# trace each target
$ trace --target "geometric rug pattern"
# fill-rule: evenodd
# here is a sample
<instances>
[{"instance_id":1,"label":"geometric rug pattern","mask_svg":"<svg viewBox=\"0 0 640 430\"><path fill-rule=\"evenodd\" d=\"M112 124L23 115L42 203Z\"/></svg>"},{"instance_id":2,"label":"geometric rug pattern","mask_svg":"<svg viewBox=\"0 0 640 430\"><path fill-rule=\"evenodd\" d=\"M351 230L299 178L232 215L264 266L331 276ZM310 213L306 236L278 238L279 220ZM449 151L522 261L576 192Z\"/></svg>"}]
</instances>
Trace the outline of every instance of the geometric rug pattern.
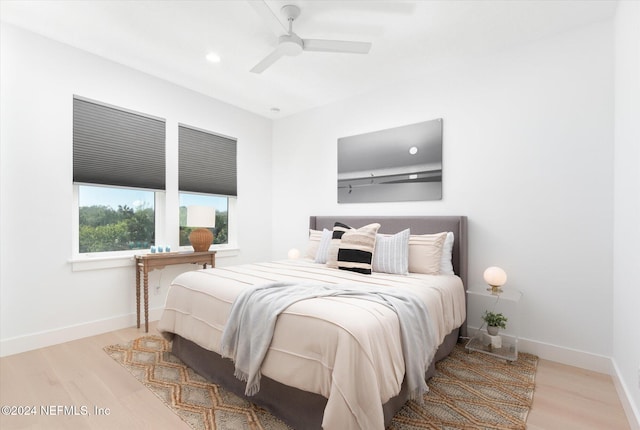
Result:
<instances>
[{"instance_id":1,"label":"geometric rug pattern","mask_svg":"<svg viewBox=\"0 0 640 430\"><path fill-rule=\"evenodd\" d=\"M531 354L519 353L517 361L511 363L499 358L476 352L468 353L462 344L458 344L449 356L436 364L436 374L427 382L430 390L424 397L424 405L409 401L395 416L389 428L395 430L424 429L525 429L527 417L532 404L538 358Z\"/></svg>"},{"instance_id":2,"label":"geometric rug pattern","mask_svg":"<svg viewBox=\"0 0 640 430\"><path fill-rule=\"evenodd\" d=\"M481 353L468 353L462 344L458 344L450 356L436 364L436 373L428 382L430 390L424 397L424 404L410 401L396 414L387 430L407 430L430 429L446 430L461 429L525 429L527 416L533 400L537 357L531 354L519 353L517 361L512 363ZM194 430L289 430L288 426L264 409L204 379L170 353L171 343L158 336L143 336L124 345L115 345L104 347L105 352L125 368L160 399Z\"/></svg>"}]
</instances>

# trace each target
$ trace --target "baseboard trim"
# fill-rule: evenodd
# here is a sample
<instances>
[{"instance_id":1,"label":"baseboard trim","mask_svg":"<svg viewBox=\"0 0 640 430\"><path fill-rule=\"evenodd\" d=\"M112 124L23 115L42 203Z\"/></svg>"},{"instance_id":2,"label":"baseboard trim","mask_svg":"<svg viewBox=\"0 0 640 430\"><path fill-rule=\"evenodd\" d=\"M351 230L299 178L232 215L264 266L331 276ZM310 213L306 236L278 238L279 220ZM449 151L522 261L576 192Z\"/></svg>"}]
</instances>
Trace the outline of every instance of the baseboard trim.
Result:
<instances>
[{"instance_id":1,"label":"baseboard trim","mask_svg":"<svg viewBox=\"0 0 640 430\"><path fill-rule=\"evenodd\" d=\"M136 316L134 313L66 327L59 328L11 338L0 341L0 357L6 356L50 346L133 326L136 322ZM610 375L617 376L617 371L610 357L594 354L582 351L527 339L520 338L518 342L519 351L531 353L548 360ZM149 309L149 320L154 321L160 319L163 307ZM469 330L475 330L471 326Z\"/></svg>"},{"instance_id":2,"label":"baseboard trim","mask_svg":"<svg viewBox=\"0 0 640 430\"><path fill-rule=\"evenodd\" d=\"M620 372L615 359L612 359L612 364L613 370L612 377L615 387L632 430L640 430L640 412L634 404L628 400L631 398L629 387L625 384L623 379L620 376Z\"/></svg>"},{"instance_id":3,"label":"baseboard trim","mask_svg":"<svg viewBox=\"0 0 640 430\"><path fill-rule=\"evenodd\" d=\"M613 373L612 358L583 351L528 339L524 338L518 338L518 348L519 352L524 352L533 354L543 359L569 365L610 375ZM478 329L478 328L469 326L469 332L472 336ZM506 338L512 339L513 337L509 335L502 335Z\"/></svg>"},{"instance_id":4,"label":"baseboard trim","mask_svg":"<svg viewBox=\"0 0 640 430\"><path fill-rule=\"evenodd\" d=\"M136 313L103 319L81 324L43 331L27 335L10 338L0 341L0 357L3 357L63 343L79 339L125 328L134 326L136 323ZM154 321L160 318L163 308L157 308L149 309L149 320Z\"/></svg>"},{"instance_id":5,"label":"baseboard trim","mask_svg":"<svg viewBox=\"0 0 640 430\"><path fill-rule=\"evenodd\" d=\"M580 368L610 375L613 373L613 365L610 357L591 353L579 350L527 339L520 338L518 343L520 351L535 354L540 358Z\"/></svg>"}]
</instances>

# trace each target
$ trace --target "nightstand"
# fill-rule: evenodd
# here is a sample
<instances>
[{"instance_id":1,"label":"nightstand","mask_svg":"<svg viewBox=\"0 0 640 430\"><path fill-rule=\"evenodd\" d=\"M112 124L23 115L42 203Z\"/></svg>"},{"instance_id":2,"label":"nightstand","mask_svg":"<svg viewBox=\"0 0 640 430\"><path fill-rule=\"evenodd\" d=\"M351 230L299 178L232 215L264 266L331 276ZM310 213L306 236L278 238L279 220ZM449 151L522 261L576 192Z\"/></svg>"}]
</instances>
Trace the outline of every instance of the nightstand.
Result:
<instances>
[{"instance_id":1,"label":"nightstand","mask_svg":"<svg viewBox=\"0 0 640 430\"><path fill-rule=\"evenodd\" d=\"M136 298L137 320L137 327L140 328L140 298L141 292L140 277L141 271L143 275L144 308L145 318L145 332L148 332L148 273L155 269L161 269L169 265L186 264L201 264L205 269L208 264L215 268L215 257L216 251L205 251L203 252L184 252L162 253L153 253L138 255L135 256L136 277Z\"/></svg>"},{"instance_id":2,"label":"nightstand","mask_svg":"<svg viewBox=\"0 0 640 430\"><path fill-rule=\"evenodd\" d=\"M522 292L509 287L503 287L503 291L499 293L494 293L485 286L467 290L468 302L467 323L478 324L476 331L467 343L466 348L469 352L476 351L504 359L510 362L516 361L518 357L518 336L520 328L520 313L519 306ZM499 332L501 347L492 346L491 341L485 329L486 323L481 319L485 311L501 313L508 318L506 329ZM470 333L474 332L474 328L469 328Z\"/></svg>"}]
</instances>

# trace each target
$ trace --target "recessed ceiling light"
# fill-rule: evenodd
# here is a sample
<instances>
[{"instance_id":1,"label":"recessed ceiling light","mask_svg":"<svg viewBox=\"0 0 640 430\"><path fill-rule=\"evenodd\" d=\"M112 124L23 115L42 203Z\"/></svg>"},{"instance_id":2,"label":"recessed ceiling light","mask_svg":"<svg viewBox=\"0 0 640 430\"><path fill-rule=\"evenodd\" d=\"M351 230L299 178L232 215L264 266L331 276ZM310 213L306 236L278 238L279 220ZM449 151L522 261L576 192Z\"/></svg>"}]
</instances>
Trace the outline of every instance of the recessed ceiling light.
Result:
<instances>
[{"instance_id":1,"label":"recessed ceiling light","mask_svg":"<svg viewBox=\"0 0 640 430\"><path fill-rule=\"evenodd\" d=\"M207 62L208 61L214 63L219 63L221 60L220 56L216 53L215 52L211 52L206 55Z\"/></svg>"},{"instance_id":2,"label":"recessed ceiling light","mask_svg":"<svg viewBox=\"0 0 640 430\"><path fill-rule=\"evenodd\" d=\"M418 150L419 149L415 146L413 146L409 149L409 153L412 155L413 155L417 154Z\"/></svg>"}]
</instances>

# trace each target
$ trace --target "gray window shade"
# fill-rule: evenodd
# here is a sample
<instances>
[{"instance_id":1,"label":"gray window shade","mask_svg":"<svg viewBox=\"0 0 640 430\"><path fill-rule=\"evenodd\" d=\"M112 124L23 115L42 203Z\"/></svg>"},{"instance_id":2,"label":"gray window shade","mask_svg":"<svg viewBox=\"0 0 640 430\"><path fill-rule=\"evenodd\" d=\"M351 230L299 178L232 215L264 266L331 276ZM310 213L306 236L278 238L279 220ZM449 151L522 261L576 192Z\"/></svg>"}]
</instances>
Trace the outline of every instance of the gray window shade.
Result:
<instances>
[{"instance_id":1,"label":"gray window shade","mask_svg":"<svg viewBox=\"0 0 640 430\"><path fill-rule=\"evenodd\" d=\"M87 183L165 190L165 121L147 116L74 97L73 104L73 164L74 168L73 179L75 183Z\"/></svg>"},{"instance_id":2,"label":"gray window shade","mask_svg":"<svg viewBox=\"0 0 640 430\"><path fill-rule=\"evenodd\" d=\"M236 140L226 137L180 125L179 130L179 191L233 196L237 196L236 159Z\"/></svg>"}]
</instances>

